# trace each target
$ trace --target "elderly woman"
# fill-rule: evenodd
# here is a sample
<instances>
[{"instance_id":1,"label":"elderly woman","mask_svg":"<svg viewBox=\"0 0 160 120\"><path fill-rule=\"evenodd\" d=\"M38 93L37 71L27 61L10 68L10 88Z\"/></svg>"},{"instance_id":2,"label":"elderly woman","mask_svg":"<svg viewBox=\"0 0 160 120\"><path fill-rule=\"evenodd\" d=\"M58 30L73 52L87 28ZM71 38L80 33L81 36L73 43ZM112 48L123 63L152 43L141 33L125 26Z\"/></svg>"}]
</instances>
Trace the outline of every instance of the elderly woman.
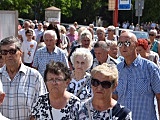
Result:
<instances>
[{"instance_id":1,"label":"elderly woman","mask_svg":"<svg viewBox=\"0 0 160 120\"><path fill-rule=\"evenodd\" d=\"M157 35L157 30L155 29L153 30L152 28L149 32L149 38L151 42L151 51L153 51L157 53L158 53L159 57L160 55L160 42L159 42L155 39Z\"/></svg>"},{"instance_id":2,"label":"elderly woman","mask_svg":"<svg viewBox=\"0 0 160 120\"><path fill-rule=\"evenodd\" d=\"M73 52L78 48L85 48L89 50L90 50L90 51L92 54L94 58L94 54L91 43L92 43L92 35L90 31L86 29L82 31L80 35L80 45L77 46L72 49L68 57L68 59L71 70L73 70L73 67L71 62L71 58L69 57L71 57Z\"/></svg>"},{"instance_id":3,"label":"elderly woman","mask_svg":"<svg viewBox=\"0 0 160 120\"><path fill-rule=\"evenodd\" d=\"M73 63L74 70L72 74L72 80L71 80L67 90L72 93L78 97L82 100L86 99L92 96L91 87L90 78L90 74L86 72L91 66L93 61L93 57L91 53L88 49L84 48L77 48L75 52L72 54L71 59L72 65Z\"/></svg>"},{"instance_id":4,"label":"elderly woman","mask_svg":"<svg viewBox=\"0 0 160 120\"><path fill-rule=\"evenodd\" d=\"M137 50L137 51L141 56L142 57L154 62L156 64L159 66L159 55L157 53L150 50L150 46L149 43L151 42L145 39L138 39Z\"/></svg>"},{"instance_id":5,"label":"elderly woman","mask_svg":"<svg viewBox=\"0 0 160 120\"><path fill-rule=\"evenodd\" d=\"M130 110L129 110L115 101L112 97L112 93L116 87L118 83L118 71L115 65L113 64L102 63L104 64L94 67L91 72L92 79L91 81L93 93L93 97L87 100L83 103L79 113L79 118L77 119L84 120L102 120L100 119L107 120L131 120L131 114Z\"/></svg>"},{"instance_id":6,"label":"elderly woman","mask_svg":"<svg viewBox=\"0 0 160 120\"><path fill-rule=\"evenodd\" d=\"M66 92L66 87L67 87L70 81L70 73L67 67L63 63L59 62L55 62L51 61L48 65L47 63L46 69L44 75L44 80L46 84L48 91L49 92L41 96L39 96L39 98L35 104L33 105L32 114L31 120L35 120L33 119L40 120L67 120L71 119L76 120L78 119L76 118L79 105L79 99L75 96L67 91Z\"/></svg>"}]
</instances>

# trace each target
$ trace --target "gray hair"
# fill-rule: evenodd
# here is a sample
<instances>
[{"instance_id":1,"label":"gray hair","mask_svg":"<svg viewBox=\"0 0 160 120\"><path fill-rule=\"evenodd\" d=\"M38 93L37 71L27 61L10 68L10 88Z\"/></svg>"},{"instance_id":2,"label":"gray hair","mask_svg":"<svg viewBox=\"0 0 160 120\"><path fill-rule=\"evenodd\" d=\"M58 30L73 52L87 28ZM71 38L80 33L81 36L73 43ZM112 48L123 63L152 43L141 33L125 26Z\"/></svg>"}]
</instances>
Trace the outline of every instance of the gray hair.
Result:
<instances>
[{"instance_id":1,"label":"gray hair","mask_svg":"<svg viewBox=\"0 0 160 120\"><path fill-rule=\"evenodd\" d=\"M50 34L54 39L55 40L57 40L57 35L55 31L53 30L46 30L44 33L43 38L45 41L45 36L46 34Z\"/></svg>"},{"instance_id":2,"label":"gray hair","mask_svg":"<svg viewBox=\"0 0 160 120\"><path fill-rule=\"evenodd\" d=\"M99 48L99 47L103 49L104 50L109 51L110 49L111 42L109 41L104 42L106 41L97 41L94 46L94 48Z\"/></svg>"},{"instance_id":3,"label":"gray hair","mask_svg":"<svg viewBox=\"0 0 160 120\"><path fill-rule=\"evenodd\" d=\"M77 48L73 53L71 57L71 61L74 67L75 58L78 56L82 56L86 61L87 65L87 69L85 70L87 70L92 66L93 62L93 56L90 51L89 49L83 48Z\"/></svg>"},{"instance_id":4,"label":"gray hair","mask_svg":"<svg viewBox=\"0 0 160 120\"><path fill-rule=\"evenodd\" d=\"M80 39L81 37L81 42L85 37L89 38L90 41L92 41L92 35L90 31L89 30L85 30L83 31L82 31L81 35Z\"/></svg>"},{"instance_id":5,"label":"gray hair","mask_svg":"<svg viewBox=\"0 0 160 120\"><path fill-rule=\"evenodd\" d=\"M15 47L19 49L20 51L21 49L21 40L20 40L17 38L13 36L9 36L11 37L7 37L1 40L0 44L0 48L2 46L11 44L15 44Z\"/></svg>"}]
</instances>

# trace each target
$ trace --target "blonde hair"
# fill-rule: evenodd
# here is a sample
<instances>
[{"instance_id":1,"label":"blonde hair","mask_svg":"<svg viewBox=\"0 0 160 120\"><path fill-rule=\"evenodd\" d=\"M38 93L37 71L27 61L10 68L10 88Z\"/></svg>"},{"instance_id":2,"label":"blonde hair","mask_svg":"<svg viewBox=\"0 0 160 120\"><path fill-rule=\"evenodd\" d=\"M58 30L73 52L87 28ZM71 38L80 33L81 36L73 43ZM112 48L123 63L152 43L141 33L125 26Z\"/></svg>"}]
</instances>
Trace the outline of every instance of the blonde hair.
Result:
<instances>
[{"instance_id":1,"label":"blonde hair","mask_svg":"<svg viewBox=\"0 0 160 120\"><path fill-rule=\"evenodd\" d=\"M99 73L105 76L105 77L109 77L109 79L113 80L116 84L118 81L118 70L116 66L117 65L112 64L104 63L95 67L91 70L91 74L92 78L96 73Z\"/></svg>"}]
</instances>

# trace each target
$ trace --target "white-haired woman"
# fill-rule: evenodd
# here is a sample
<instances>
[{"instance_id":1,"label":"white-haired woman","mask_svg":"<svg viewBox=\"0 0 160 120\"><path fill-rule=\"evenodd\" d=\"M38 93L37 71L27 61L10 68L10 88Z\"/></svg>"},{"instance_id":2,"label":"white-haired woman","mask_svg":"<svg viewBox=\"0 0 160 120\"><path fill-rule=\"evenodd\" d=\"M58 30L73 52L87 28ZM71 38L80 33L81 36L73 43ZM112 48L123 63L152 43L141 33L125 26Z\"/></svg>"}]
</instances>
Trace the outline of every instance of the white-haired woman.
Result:
<instances>
[{"instance_id":1,"label":"white-haired woman","mask_svg":"<svg viewBox=\"0 0 160 120\"><path fill-rule=\"evenodd\" d=\"M90 74L86 72L92 65L93 61L93 57L90 51L91 50L89 50L85 48L77 48L75 52L74 51L71 57L71 61L73 65L74 69L73 73L72 74L72 78L69 85L67 90L72 93L78 97L82 100L86 99L92 96L91 87L90 78L91 80Z\"/></svg>"}]
</instances>

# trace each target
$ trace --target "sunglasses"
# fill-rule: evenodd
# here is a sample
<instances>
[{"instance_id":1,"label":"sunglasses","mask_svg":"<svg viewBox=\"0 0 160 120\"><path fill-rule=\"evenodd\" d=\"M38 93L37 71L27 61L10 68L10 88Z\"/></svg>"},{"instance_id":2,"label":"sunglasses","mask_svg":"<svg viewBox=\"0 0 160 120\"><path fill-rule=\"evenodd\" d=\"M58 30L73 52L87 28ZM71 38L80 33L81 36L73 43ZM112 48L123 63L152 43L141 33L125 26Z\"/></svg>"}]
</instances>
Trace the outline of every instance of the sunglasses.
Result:
<instances>
[{"instance_id":1,"label":"sunglasses","mask_svg":"<svg viewBox=\"0 0 160 120\"><path fill-rule=\"evenodd\" d=\"M7 55L9 53L11 55L12 55L16 54L17 50L18 49L11 49L9 50L2 50L0 51L2 55Z\"/></svg>"},{"instance_id":2,"label":"sunglasses","mask_svg":"<svg viewBox=\"0 0 160 120\"><path fill-rule=\"evenodd\" d=\"M124 42L118 41L117 45L118 47L122 47L123 45L127 47L128 47L132 44L131 43L130 41L126 41Z\"/></svg>"},{"instance_id":3,"label":"sunglasses","mask_svg":"<svg viewBox=\"0 0 160 120\"><path fill-rule=\"evenodd\" d=\"M149 36L154 36L154 34L149 34Z\"/></svg>"},{"instance_id":4,"label":"sunglasses","mask_svg":"<svg viewBox=\"0 0 160 120\"><path fill-rule=\"evenodd\" d=\"M101 84L102 87L106 89L110 88L114 83L114 81L111 82L107 81L103 81L101 82L97 79L92 78L91 80L91 84L95 87L97 87Z\"/></svg>"}]
</instances>

